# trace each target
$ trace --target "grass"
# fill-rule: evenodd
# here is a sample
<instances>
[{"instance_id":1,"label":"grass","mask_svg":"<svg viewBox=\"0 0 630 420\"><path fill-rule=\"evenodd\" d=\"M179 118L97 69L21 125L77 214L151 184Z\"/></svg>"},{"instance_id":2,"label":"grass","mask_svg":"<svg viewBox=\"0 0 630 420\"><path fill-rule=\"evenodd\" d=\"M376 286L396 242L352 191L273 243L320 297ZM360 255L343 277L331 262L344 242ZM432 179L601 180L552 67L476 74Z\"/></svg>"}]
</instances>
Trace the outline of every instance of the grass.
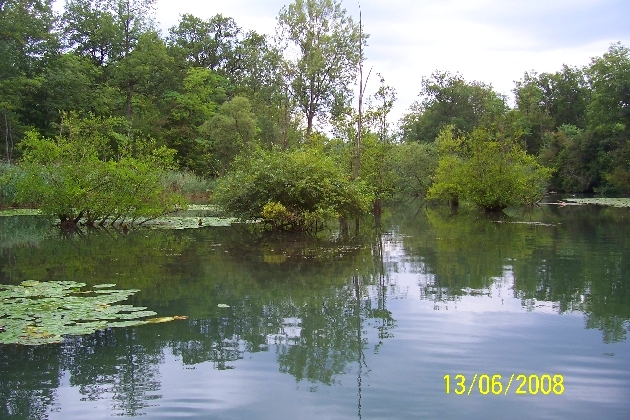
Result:
<instances>
[{"instance_id":1,"label":"grass","mask_svg":"<svg viewBox=\"0 0 630 420\"><path fill-rule=\"evenodd\" d=\"M214 180L206 179L188 171L169 171L163 181L165 185L173 191L177 192L192 200L207 200L214 187Z\"/></svg>"}]
</instances>

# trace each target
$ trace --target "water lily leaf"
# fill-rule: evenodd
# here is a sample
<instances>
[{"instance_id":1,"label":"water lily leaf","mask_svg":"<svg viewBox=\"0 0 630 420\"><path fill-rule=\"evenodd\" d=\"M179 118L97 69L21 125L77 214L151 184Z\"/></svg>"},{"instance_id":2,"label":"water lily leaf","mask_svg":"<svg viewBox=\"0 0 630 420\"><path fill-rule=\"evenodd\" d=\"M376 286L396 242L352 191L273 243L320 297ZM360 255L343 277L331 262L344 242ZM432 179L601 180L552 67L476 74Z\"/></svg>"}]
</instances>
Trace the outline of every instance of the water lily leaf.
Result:
<instances>
[{"instance_id":1,"label":"water lily leaf","mask_svg":"<svg viewBox=\"0 0 630 420\"><path fill-rule=\"evenodd\" d=\"M86 284L70 281L41 282L29 280L17 285L0 285L0 324L3 328L0 332L0 343L34 345L62 342L65 335L77 335L90 334L96 331L111 327L122 327L146 324L150 321L142 318L155 317L156 313L145 308L126 304L114 304L125 300L138 291L137 289L125 290L112 289L113 284L95 286L98 290L85 293L80 290ZM166 316L161 322L180 318Z\"/></svg>"},{"instance_id":2,"label":"water lily leaf","mask_svg":"<svg viewBox=\"0 0 630 420\"><path fill-rule=\"evenodd\" d=\"M172 317L160 317L156 318L152 318L147 320L147 323L161 323L173 321L176 318Z\"/></svg>"},{"instance_id":3,"label":"water lily leaf","mask_svg":"<svg viewBox=\"0 0 630 420\"><path fill-rule=\"evenodd\" d=\"M101 284L93 286L93 288L97 289L104 288L109 288L117 286L114 284Z\"/></svg>"},{"instance_id":4,"label":"water lily leaf","mask_svg":"<svg viewBox=\"0 0 630 420\"><path fill-rule=\"evenodd\" d=\"M3 210L0 210L0 217L7 216L24 216L41 215L41 211L38 209L7 209Z\"/></svg>"},{"instance_id":5,"label":"water lily leaf","mask_svg":"<svg viewBox=\"0 0 630 420\"><path fill-rule=\"evenodd\" d=\"M572 203L583 204L592 204L608 206L617 207L630 207L630 198L567 198L564 200Z\"/></svg>"},{"instance_id":6,"label":"water lily leaf","mask_svg":"<svg viewBox=\"0 0 630 420\"><path fill-rule=\"evenodd\" d=\"M124 321L112 322L108 323L108 327L113 328L128 327L135 326L144 325L148 323L146 320L133 320L131 321Z\"/></svg>"}]
</instances>

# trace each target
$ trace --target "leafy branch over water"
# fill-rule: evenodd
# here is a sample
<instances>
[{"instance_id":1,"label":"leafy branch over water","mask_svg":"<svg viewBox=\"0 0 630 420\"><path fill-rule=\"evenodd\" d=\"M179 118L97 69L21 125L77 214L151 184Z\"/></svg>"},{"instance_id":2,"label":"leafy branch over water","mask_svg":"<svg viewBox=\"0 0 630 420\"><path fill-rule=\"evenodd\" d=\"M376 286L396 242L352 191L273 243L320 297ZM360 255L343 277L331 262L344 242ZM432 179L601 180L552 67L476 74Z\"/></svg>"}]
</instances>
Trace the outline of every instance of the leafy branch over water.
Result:
<instances>
[{"instance_id":1,"label":"leafy branch over water","mask_svg":"<svg viewBox=\"0 0 630 420\"><path fill-rule=\"evenodd\" d=\"M0 285L0 339L0 343L8 344L12 343L28 345L36 345L63 342L63 335L83 335L107 328L133 326L151 323L165 322L185 318L180 316L145 319L139 319L157 315L152 311L146 310L146 307L136 307L132 305L112 305L117 302L123 301L139 291L138 289L120 290L111 289L115 284L103 284L94 286L91 291L80 291L86 284L72 281L58 281L42 282L30 280L17 285Z\"/></svg>"}]
</instances>

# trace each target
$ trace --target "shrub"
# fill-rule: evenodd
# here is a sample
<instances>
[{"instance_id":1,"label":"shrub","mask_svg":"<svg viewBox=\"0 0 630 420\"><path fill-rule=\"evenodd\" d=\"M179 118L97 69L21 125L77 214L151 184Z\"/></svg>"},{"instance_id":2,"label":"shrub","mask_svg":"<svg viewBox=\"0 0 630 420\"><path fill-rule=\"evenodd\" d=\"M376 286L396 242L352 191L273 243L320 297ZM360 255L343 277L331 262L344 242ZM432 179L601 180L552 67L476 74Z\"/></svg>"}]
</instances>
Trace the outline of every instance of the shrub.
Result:
<instances>
[{"instance_id":1,"label":"shrub","mask_svg":"<svg viewBox=\"0 0 630 420\"><path fill-rule=\"evenodd\" d=\"M451 128L446 128L437 139L440 157L433 185L429 188L427 198L432 199L445 199L457 202L461 199L470 201L488 211L499 211L511 205L531 204L537 201L543 196L551 171L539 165L533 156L529 155L514 142L498 137L484 129L478 128L468 135L458 138L453 137Z\"/></svg>"},{"instance_id":2,"label":"shrub","mask_svg":"<svg viewBox=\"0 0 630 420\"><path fill-rule=\"evenodd\" d=\"M47 139L29 131L21 144L24 151L23 158L15 172L16 200L20 203L35 202L44 214L58 217L62 226L73 227L83 218L89 226L97 221L135 219L142 217L154 217L174 209L184 204L182 197L164 186L162 179L166 171L174 166L174 151L163 147L156 147L153 141L136 139L125 144L118 144L115 153L108 146L103 136L96 132L75 132L70 135ZM74 128L79 124L74 121L68 121Z\"/></svg>"},{"instance_id":3,"label":"shrub","mask_svg":"<svg viewBox=\"0 0 630 420\"><path fill-rule=\"evenodd\" d=\"M318 150L306 148L285 152L256 150L247 156L239 156L226 176L219 180L215 193L215 198L218 204L227 211L243 219L263 219L276 229L313 231L319 229L325 219L332 217L349 217L361 214L368 210L373 198L366 184L361 181L351 181L348 177L330 157Z\"/></svg>"}]
</instances>

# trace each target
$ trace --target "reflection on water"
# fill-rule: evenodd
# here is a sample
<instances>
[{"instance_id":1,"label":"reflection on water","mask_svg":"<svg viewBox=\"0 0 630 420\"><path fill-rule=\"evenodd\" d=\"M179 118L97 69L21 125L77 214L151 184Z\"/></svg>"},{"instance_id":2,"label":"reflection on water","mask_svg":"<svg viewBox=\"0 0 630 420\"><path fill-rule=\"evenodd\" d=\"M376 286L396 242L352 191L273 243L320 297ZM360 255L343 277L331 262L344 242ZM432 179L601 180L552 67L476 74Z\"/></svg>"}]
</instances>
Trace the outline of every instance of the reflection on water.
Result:
<instances>
[{"instance_id":1,"label":"reflection on water","mask_svg":"<svg viewBox=\"0 0 630 420\"><path fill-rule=\"evenodd\" d=\"M314 238L301 236L256 234L238 226L177 231L137 230L124 235L114 231L84 232L82 236L62 237L40 217L0 217L0 283L15 284L25 280L73 280L91 284L116 283L118 287L142 289L130 302L157 311L160 316L189 315L188 321L102 331L90 336L69 338L64 344L35 347L0 346L0 418L73 418L123 416L219 418L462 418L487 418L503 411L512 417L587 418L593 413L606 413L606 418L625 418L630 409L630 352L626 341L630 318L630 227L627 210L591 206L538 209L494 220L478 213L453 214L441 209L404 209L385 212L378 227L373 220L362 221L358 234ZM568 392L561 397L483 397L478 393L465 400L444 394L444 374L545 373L565 374Z\"/></svg>"}]
</instances>

